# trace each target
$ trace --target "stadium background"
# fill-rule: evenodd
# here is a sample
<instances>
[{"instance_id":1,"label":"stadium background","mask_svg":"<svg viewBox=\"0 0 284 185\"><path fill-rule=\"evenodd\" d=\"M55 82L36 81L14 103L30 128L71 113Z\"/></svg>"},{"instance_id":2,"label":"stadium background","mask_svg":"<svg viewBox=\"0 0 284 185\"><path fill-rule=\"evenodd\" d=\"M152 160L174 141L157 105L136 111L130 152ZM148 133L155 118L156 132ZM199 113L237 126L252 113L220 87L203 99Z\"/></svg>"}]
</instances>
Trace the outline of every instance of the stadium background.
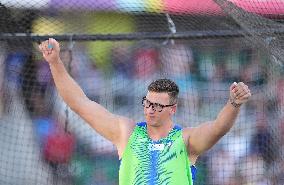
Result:
<instances>
[{"instance_id":1,"label":"stadium background","mask_svg":"<svg viewBox=\"0 0 284 185\"><path fill-rule=\"evenodd\" d=\"M234 0L230 1L218 0L182 1L166 0L162 1L146 0L133 1L129 0L70 0L34 0L30 1L16 0L2 0L0 8L0 116L0 184L73 184L88 185L92 184L107 185L117 184L119 163L114 146L95 132L65 105L56 92L49 69L37 49L37 43L49 37L57 38L62 44L62 58L68 70L84 90L88 97L100 103L112 112L134 118L137 122L143 120L141 101L146 92L147 85L154 79L161 77L173 78L180 85L181 93L178 111L174 122L187 126L196 126L200 123L214 118L228 98L228 86L235 81L243 81L249 85L253 95L250 101L242 107L240 115L234 128L215 146L201 157L197 163L198 173L197 184L231 185L238 184L274 184L279 185L284 184L284 167L283 154L284 146L283 87L284 83L283 70L283 30L284 3L279 0Z\"/></svg>"}]
</instances>

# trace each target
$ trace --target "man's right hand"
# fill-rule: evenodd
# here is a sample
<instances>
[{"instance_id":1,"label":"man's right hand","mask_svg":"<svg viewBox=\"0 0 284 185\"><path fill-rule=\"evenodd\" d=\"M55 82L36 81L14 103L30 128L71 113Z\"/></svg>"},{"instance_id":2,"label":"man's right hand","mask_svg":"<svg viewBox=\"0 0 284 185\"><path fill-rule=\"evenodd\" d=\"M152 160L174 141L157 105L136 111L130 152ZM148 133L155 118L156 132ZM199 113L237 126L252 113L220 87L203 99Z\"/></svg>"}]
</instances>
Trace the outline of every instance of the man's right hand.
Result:
<instances>
[{"instance_id":1,"label":"man's right hand","mask_svg":"<svg viewBox=\"0 0 284 185\"><path fill-rule=\"evenodd\" d=\"M53 38L49 38L48 40L41 42L41 44L39 46L40 51L41 51L45 60L50 64L55 63L53 62L58 62L60 59L59 55L60 51L60 47L58 42L54 39Z\"/></svg>"}]
</instances>

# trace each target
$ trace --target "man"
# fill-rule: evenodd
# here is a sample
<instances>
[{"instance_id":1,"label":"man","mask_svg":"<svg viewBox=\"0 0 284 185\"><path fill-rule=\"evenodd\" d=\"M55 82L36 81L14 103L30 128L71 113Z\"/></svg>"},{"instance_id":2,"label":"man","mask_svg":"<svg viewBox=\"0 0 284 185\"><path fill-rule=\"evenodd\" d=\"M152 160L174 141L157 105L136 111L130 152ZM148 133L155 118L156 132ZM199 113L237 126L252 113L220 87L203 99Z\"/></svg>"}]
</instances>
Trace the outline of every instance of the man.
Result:
<instances>
[{"instance_id":1,"label":"man","mask_svg":"<svg viewBox=\"0 0 284 185\"><path fill-rule=\"evenodd\" d=\"M204 123L195 128L184 128L182 129L173 123L172 118L177 109L177 101L179 89L175 83L167 79L160 79L153 82L149 85L147 94L142 101L146 122L136 124L133 120L120 116L112 114L99 104L88 99L82 90L66 71L59 55L60 49L59 44L55 39L50 39L41 43L39 47L45 59L49 64L57 90L67 104L100 134L113 143L117 148L119 158L121 162L119 173L119 185L145 185L143 184L157 185L167 184L174 185L185 185L192 184L192 174L190 168L196 161L199 156L214 145L220 138L228 132L233 125L243 103L247 102L251 94L247 86L243 83L233 83L230 87L228 102L220 112L215 120Z\"/></svg>"}]
</instances>

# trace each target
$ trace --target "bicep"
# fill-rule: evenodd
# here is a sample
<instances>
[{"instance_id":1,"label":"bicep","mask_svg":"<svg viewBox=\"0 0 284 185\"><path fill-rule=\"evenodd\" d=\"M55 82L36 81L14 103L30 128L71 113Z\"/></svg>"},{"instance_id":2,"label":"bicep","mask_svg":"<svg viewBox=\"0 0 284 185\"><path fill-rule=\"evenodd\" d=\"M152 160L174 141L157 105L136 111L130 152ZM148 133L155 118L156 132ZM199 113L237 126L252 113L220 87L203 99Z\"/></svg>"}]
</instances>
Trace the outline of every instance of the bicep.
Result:
<instances>
[{"instance_id":1,"label":"bicep","mask_svg":"<svg viewBox=\"0 0 284 185\"><path fill-rule=\"evenodd\" d=\"M119 139L122 131L121 132L121 127L120 125L123 120L121 116L116 115L110 112L105 108L99 104L95 102L88 99L84 99L86 100L81 101L76 112L93 128L101 135L107 139L114 143L118 142Z\"/></svg>"},{"instance_id":2,"label":"bicep","mask_svg":"<svg viewBox=\"0 0 284 185\"><path fill-rule=\"evenodd\" d=\"M197 127L191 129L190 137L189 139L189 143L192 148L192 150L197 154L195 155L199 155L203 153L212 147L222 136L218 134L217 133L213 122L206 122Z\"/></svg>"}]
</instances>

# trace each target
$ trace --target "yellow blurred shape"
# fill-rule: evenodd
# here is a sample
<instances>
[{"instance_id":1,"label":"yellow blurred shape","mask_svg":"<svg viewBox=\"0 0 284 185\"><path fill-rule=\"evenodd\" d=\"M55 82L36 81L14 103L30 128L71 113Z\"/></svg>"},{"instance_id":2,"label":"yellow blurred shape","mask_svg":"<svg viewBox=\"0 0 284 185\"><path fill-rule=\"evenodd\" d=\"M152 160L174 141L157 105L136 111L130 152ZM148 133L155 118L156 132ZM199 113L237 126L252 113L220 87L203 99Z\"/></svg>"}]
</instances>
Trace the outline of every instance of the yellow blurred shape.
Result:
<instances>
[{"instance_id":1,"label":"yellow blurred shape","mask_svg":"<svg viewBox=\"0 0 284 185\"><path fill-rule=\"evenodd\" d=\"M89 34L121 34L130 33L134 32L135 28L135 24L132 16L128 14L128 15L125 14L105 12L100 12L102 13L96 13L91 15L87 18L88 22L88 28ZM109 71L110 69L110 58L111 50L113 46L113 40L112 42L106 41L95 41L97 42L92 42L88 43L88 51L90 55L90 56L94 61L95 62L97 67L101 68L105 71Z\"/></svg>"}]
</instances>

